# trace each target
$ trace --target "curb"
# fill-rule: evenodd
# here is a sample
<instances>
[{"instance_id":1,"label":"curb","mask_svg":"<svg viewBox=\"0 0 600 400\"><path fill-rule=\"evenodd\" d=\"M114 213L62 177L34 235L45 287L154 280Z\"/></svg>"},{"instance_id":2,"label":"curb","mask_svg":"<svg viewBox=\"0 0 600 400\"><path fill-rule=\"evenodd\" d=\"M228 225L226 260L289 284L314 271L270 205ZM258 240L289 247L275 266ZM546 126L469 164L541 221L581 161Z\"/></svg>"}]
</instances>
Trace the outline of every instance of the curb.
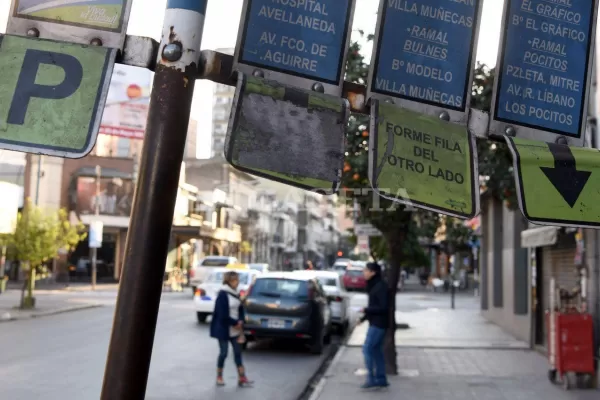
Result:
<instances>
[{"instance_id":1,"label":"curb","mask_svg":"<svg viewBox=\"0 0 600 400\"><path fill-rule=\"evenodd\" d=\"M348 346L341 345L335 356L326 370L323 376L319 381L315 387L311 395L307 400L318 400L321 396L327 382L328 377L330 377L333 370L337 365L339 363L342 356L345 352Z\"/></svg>"},{"instance_id":2,"label":"curb","mask_svg":"<svg viewBox=\"0 0 600 400\"><path fill-rule=\"evenodd\" d=\"M101 304L87 304L83 305L80 305L62 308L60 309L37 313L32 314L27 316L13 316L9 313L0 316L0 323L13 321L20 320L24 320L38 318L60 314L72 312L79 311L87 309L98 308L104 306Z\"/></svg>"}]
</instances>

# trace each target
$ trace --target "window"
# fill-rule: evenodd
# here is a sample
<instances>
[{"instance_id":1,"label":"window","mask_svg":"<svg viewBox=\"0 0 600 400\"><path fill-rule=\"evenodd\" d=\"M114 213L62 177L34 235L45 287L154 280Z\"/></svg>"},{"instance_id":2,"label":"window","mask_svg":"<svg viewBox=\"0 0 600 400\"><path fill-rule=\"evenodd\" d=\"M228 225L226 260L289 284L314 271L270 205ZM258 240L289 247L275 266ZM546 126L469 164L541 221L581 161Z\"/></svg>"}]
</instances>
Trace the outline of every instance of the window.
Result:
<instances>
[{"instance_id":1,"label":"window","mask_svg":"<svg viewBox=\"0 0 600 400\"><path fill-rule=\"evenodd\" d=\"M118 138L116 152L116 157L128 157L130 153L130 139L126 138Z\"/></svg>"},{"instance_id":2,"label":"window","mask_svg":"<svg viewBox=\"0 0 600 400\"><path fill-rule=\"evenodd\" d=\"M204 259L206 260L202 261L201 266L214 267L224 267L228 265L229 263L229 259Z\"/></svg>"},{"instance_id":3,"label":"window","mask_svg":"<svg viewBox=\"0 0 600 400\"><path fill-rule=\"evenodd\" d=\"M262 279L257 279L252 292L254 294L271 296L282 297L302 297L307 295L308 291L308 285L306 281L287 279L266 278Z\"/></svg>"},{"instance_id":4,"label":"window","mask_svg":"<svg viewBox=\"0 0 600 400\"><path fill-rule=\"evenodd\" d=\"M225 271L220 271L214 273L209 276L208 281L212 283L214 283L223 282L223 278L225 273ZM239 273L238 271L240 283L243 284L248 284L249 280L250 274L245 272Z\"/></svg>"},{"instance_id":5,"label":"window","mask_svg":"<svg viewBox=\"0 0 600 400\"><path fill-rule=\"evenodd\" d=\"M318 280L322 286L326 286L337 287L337 281L335 278L325 277L317 277Z\"/></svg>"},{"instance_id":6,"label":"window","mask_svg":"<svg viewBox=\"0 0 600 400\"><path fill-rule=\"evenodd\" d=\"M347 270L346 272L348 276L355 277L363 276L362 275L362 271L360 270Z\"/></svg>"}]
</instances>

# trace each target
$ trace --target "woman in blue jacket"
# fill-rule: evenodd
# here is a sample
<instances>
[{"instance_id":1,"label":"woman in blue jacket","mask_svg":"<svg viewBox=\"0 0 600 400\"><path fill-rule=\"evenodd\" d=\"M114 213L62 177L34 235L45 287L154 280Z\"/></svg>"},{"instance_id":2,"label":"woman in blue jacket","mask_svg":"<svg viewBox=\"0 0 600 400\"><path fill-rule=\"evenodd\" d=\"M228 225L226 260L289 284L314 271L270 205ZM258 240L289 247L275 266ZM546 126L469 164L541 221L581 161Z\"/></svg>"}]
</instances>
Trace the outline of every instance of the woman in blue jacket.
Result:
<instances>
[{"instance_id":1,"label":"woman in blue jacket","mask_svg":"<svg viewBox=\"0 0 600 400\"><path fill-rule=\"evenodd\" d=\"M243 305L237 290L239 283L239 277L238 273L234 271L224 273L224 278L223 285L217 297L211 323L210 332L211 337L217 339L219 343L220 351L217 364L217 386L224 386L223 371L225 360L227 356L229 344L231 344L234 354L234 358L238 372L238 387L247 386L252 384L245 375L245 370L242 361L242 350L240 341L243 339L243 323L245 316Z\"/></svg>"}]
</instances>

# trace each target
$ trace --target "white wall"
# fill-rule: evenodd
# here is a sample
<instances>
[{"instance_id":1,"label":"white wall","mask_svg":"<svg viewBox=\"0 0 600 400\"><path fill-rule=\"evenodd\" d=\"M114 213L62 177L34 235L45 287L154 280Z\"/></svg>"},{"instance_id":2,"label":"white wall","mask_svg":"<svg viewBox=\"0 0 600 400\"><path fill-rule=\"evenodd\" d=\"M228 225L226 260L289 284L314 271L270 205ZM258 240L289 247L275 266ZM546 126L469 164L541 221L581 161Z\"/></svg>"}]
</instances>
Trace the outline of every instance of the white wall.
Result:
<instances>
[{"instance_id":1,"label":"white wall","mask_svg":"<svg viewBox=\"0 0 600 400\"><path fill-rule=\"evenodd\" d=\"M489 205L485 220L482 220L482 231L489 235L488 254L482 255L487 261L487 282L488 310L481 311L485 317L516 337L521 340L529 343L531 339L532 320L530 307L527 315L516 315L514 311L514 281L515 245L520 247L520 230L516 231L515 221L520 211L512 211L503 206L501 202L495 201ZM493 242L502 240L503 307L494 307L494 263ZM502 207L502 237L494 237L493 217L495 207ZM529 270L528 277L529 283L531 279ZM515 240L515 235L518 235L519 240ZM526 264L522 267L530 269Z\"/></svg>"},{"instance_id":2,"label":"white wall","mask_svg":"<svg viewBox=\"0 0 600 400\"><path fill-rule=\"evenodd\" d=\"M61 195L63 190L62 185L62 174L64 159L55 157L42 156L41 168L43 175L39 181L39 193L38 206L50 209L59 209L61 205ZM31 201L35 203L36 197L36 191L38 179L38 160L40 156L31 155L30 183L29 190Z\"/></svg>"}]
</instances>

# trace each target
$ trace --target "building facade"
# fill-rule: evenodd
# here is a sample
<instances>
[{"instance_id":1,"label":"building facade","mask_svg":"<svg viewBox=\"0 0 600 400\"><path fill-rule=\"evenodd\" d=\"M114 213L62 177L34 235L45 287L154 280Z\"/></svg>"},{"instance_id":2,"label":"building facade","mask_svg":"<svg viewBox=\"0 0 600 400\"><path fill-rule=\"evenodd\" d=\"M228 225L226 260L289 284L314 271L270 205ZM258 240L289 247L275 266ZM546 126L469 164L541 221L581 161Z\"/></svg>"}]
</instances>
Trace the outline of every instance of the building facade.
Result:
<instances>
[{"instance_id":1,"label":"building facade","mask_svg":"<svg viewBox=\"0 0 600 400\"><path fill-rule=\"evenodd\" d=\"M211 157L216 157L223 156L225 139L231 110L235 93L235 86L231 86L220 84L214 84L212 108L212 120ZM233 55L234 49L228 48L226 49L217 49L218 52Z\"/></svg>"}]
</instances>

